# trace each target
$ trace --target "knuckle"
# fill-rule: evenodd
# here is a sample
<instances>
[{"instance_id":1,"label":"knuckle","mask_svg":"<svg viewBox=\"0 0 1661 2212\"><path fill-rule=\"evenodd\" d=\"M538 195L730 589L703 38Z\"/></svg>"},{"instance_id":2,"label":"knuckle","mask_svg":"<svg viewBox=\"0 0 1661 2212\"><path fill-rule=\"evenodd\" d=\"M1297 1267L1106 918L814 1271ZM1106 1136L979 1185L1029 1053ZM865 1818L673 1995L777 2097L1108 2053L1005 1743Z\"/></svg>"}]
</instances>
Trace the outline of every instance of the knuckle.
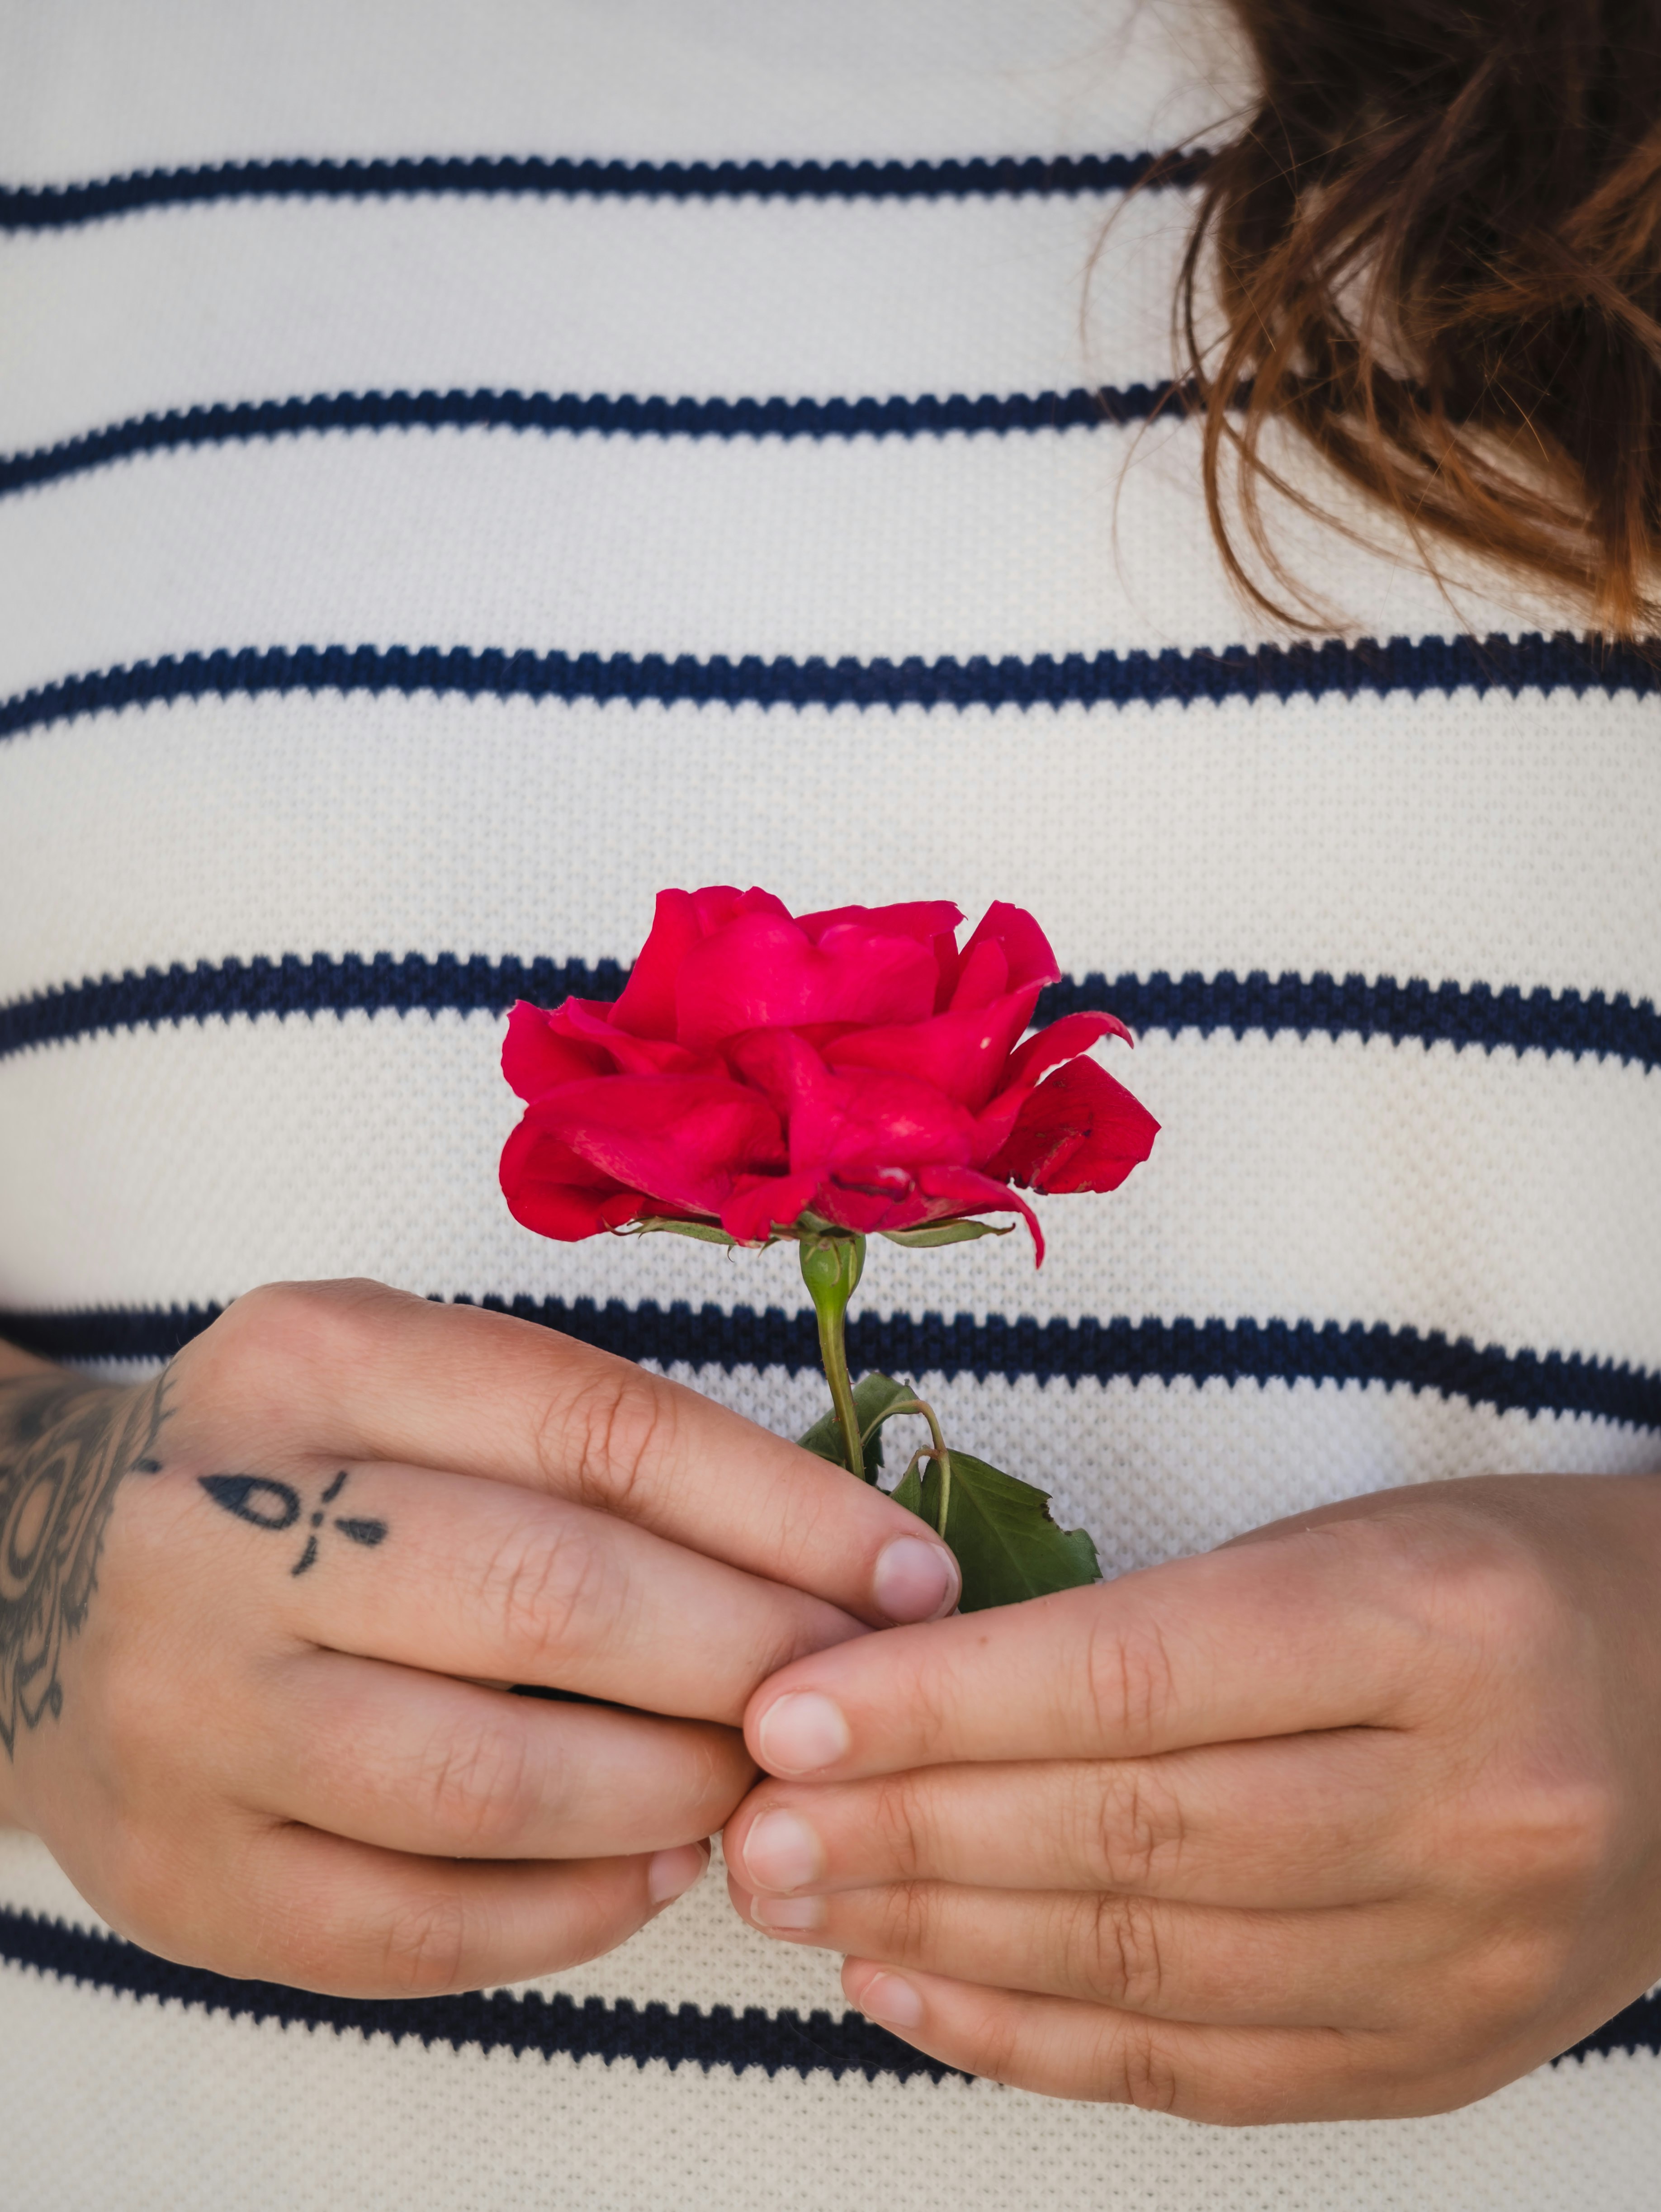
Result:
<instances>
[{"instance_id":1,"label":"knuckle","mask_svg":"<svg viewBox=\"0 0 1661 2212\"><path fill-rule=\"evenodd\" d=\"M757 1773L739 1729L724 1725L685 1723L679 1739L689 1763L683 1795L696 1823L706 1834L725 1827L747 1794Z\"/></svg>"},{"instance_id":2,"label":"knuckle","mask_svg":"<svg viewBox=\"0 0 1661 2212\"><path fill-rule=\"evenodd\" d=\"M622 1360L598 1363L573 1389L568 1382L545 1408L536 1430L538 1462L547 1483L578 1500L630 1518L639 1518L650 1480L672 1454L676 1419L674 1395L654 1377Z\"/></svg>"},{"instance_id":3,"label":"knuckle","mask_svg":"<svg viewBox=\"0 0 1661 2212\"><path fill-rule=\"evenodd\" d=\"M1513 1872L1527 1886L1581 1895L1600 1885L1621 1849L1622 1822L1621 1796L1610 1779L1591 1774L1557 1778L1543 1787L1538 1784L1521 1793L1507 1831L1511 1850L1517 1862Z\"/></svg>"},{"instance_id":4,"label":"knuckle","mask_svg":"<svg viewBox=\"0 0 1661 2212\"><path fill-rule=\"evenodd\" d=\"M531 1668L557 1663L592 1644L597 1621L615 1626L624 1595L616 1565L597 1531L576 1522L551 1533L514 1534L499 1547L480 1582L479 1601L490 1633L499 1638L518 1664Z\"/></svg>"},{"instance_id":5,"label":"knuckle","mask_svg":"<svg viewBox=\"0 0 1661 2212\"><path fill-rule=\"evenodd\" d=\"M1439 1646L1465 1654L1470 1668L1483 1673L1514 1659L1519 1652L1546 1653L1560 1644L1567 1623L1567 1609L1543 1564L1524 1542L1490 1523L1475 1524L1456 1508L1448 1507L1427 1531L1405 1528L1394 1532L1401 1597L1421 1631Z\"/></svg>"},{"instance_id":6,"label":"knuckle","mask_svg":"<svg viewBox=\"0 0 1661 2212\"><path fill-rule=\"evenodd\" d=\"M1142 1899L1104 1895L1086 1900L1079 1910L1083 1923L1071 1930L1070 1951L1081 1966L1088 1993L1111 2005L1134 2013L1157 2012L1162 2004L1166 1979L1157 1911Z\"/></svg>"},{"instance_id":7,"label":"knuckle","mask_svg":"<svg viewBox=\"0 0 1661 2212\"><path fill-rule=\"evenodd\" d=\"M399 1994L412 1996L437 1994L461 1985L467 1945L467 1917L459 1898L437 1891L408 1900L392 1913L382 1929L377 1951L383 1983Z\"/></svg>"},{"instance_id":8,"label":"knuckle","mask_svg":"<svg viewBox=\"0 0 1661 2212\"><path fill-rule=\"evenodd\" d=\"M1170 2114L1177 2110L1180 2094L1179 2072L1165 2039L1156 2030L1134 2020L1117 2025L1110 2045L1109 2098L1142 2111Z\"/></svg>"},{"instance_id":9,"label":"knuckle","mask_svg":"<svg viewBox=\"0 0 1661 2212\"><path fill-rule=\"evenodd\" d=\"M1019 2019L1017 2008L992 2002L984 2006L974 2038L973 2071L992 2081L1009 2082L1020 2079L1025 2071Z\"/></svg>"},{"instance_id":10,"label":"knuckle","mask_svg":"<svg viewBox=\"0 0 1661 2212\"><path fill-rule=\"evenodd\" d=\"M1511 1930L1477 1957L1462 1959L1447 2016L1454 2056L1464 2058L1479 2057L1525 2033L1548 2003L1567 1963L1567 1947L1554 1942L1542 1931Z\"/></svg>"},{"instance_id":11,"label":"knuckle","mask_svg":"<svg viewBox=\"0 0 1661 2212\"><path fill-rule=\"evenodd\" d=\"M904 1692L907 1707L914 1720L918 1742L947 1744L962 1732L966 1685L962 1662L948 1650L934 1656L929 1664L917 1668L907 1681Z\"/></svg>"},{"instance_id":12,"label":"knuckle","mask_svg":"<svg viewBox=\"0 0 1661 2212\"><path fill-rule=\"evenodd\" d=\"M1094 1772L1082 1794L1080 1856L1104 1887L1114 1890L1147 1889L1162 1877L1168 1879L1180 1863L1185 1843L1185 1826L1180 1796L1155 1763L1128 1762Z\"/></svg>"},{"instance_id":13,"label":"knuckle","mask_svg":"<svg viewBox=\"0 0 1661 2212\"><path fill-rule=\"evenodd\" d=\"M1486 1656L1548 1647L1556 1642L1563 1625L1562 1604L1542 1566L1521 1545L1496 1543L1481 1547L1458 1563L1451 1574L1451 1593L1463 1625Z\"/></svg>"},{"instance_id":14,"label":"knuckle","mask_svg":"<svg viewBox=\"0 0 1661 2212\"><path fill-rule=\"evenodd\" d=\"M522 1734L501 1726L456 1736L449 1733L429 1747L417 1784L420 1797L437 1832L463 1846L465 1856L509 1855L523 1844L538 1812L546 1808L546 1793L538 1788Z\"/></svg>"},{"instance_id":15,"label":"knuckle","mask_svg":"<svg viewBox=\"0 0 1661 2212\"><path fill-rule=\"evenodd\" d=\"M1425 1803L1417 1824L1424 1876L1483 1915L1500 1900L1518 1926L1573 1915L1613 1878L1633 1846L1633 1788L1617 1747L1579 1709L1535 1711L1518 1725L1518 1670L1513 1668L1500 1704L1502 1723L1475 1726L1461 1714L1456 1725L1469 1731L1445 1746L1433 1766L1433 1801ZM1523 1673L1520 1693L1537 1702L1540 1669L1531 1667Z\"/></svg>"},{"instance_id":16,"label":"knuckle","mask_svg":"<svg viewBox=\"0 0 1661 2212\"><path fill-rule=\"evenodd\" d=\"M882 1954L899 1963L917 1963L927 1956L934 1917L934 1893L930 1885L916 1881L902 1881L891 1884L881 1893L879 1912Z\"/></svg>"},{"instance_id":17,"label":"knuckle","mask_svg":"<svg viewBox=\"0 0 1661 2212\"><path fill-rule=\"evenodd\" d=\"M928 1824L925 1809L927 1789L925 1781L912 1771L881 1778L871 1787L867 1814L879 1854L879 1863L893 1880L913 1881L922 1873L927 1855L926 1842Z\"/></svg>"},{"instance_id":18,"label":"knuckle","mask_svg":"<svg viewBox=\"0 0 1661 2212\"><path fill-rule=\"evenodd\" d=\"M1084 1649L1086 1684L1099 1742L1122 1744L1129 1753L1154 1744L1176 1702L1177 1686L1174 1660L1161 1624L1151 1611L1144 1609L1093 1620Z\"/></svg>"},{"instance_id":19,"label":"knuckle","mask_svg":"<svg viewBox=\"0 0 1661 2212\"><path fill-rule=\"evenodd\" d=\"M361 1364L374 1352L391 1304L403 1303L403 1296L373 1280L352 1279L336 1281L283 1281L263 1285L238 1297L182 1357L228 1387L238 1385L285 1393L302 1379Z\"/></svg>"}]
</instances>

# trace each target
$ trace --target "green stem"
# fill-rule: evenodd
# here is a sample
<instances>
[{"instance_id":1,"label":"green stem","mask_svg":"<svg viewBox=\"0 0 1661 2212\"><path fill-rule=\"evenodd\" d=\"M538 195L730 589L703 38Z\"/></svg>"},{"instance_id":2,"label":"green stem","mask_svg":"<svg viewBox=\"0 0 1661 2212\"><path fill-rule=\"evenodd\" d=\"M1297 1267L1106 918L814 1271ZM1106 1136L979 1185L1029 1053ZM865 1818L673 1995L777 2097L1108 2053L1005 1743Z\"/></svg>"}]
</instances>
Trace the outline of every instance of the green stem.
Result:
<instances>
[{"instance_id":1,"label":"green stem","mask_svg":"<svg viewBox=\"0 0 1661 2212\"><path fill-rule=\"evenodd\" d=\"M801 1272L815 1306L821 1358L843 1439L848 1466L855 1474L866 1480L864 1453L846 1355L845 1322L848 1305L861 1274L865 1253L864 1237L841 1236L801 1240L799 1248Z\"/></svg>"},{"instance_id":2,"label":"green stem","mask_svg":"<svg viewBox=\"0 0 1661 2212\"><path fill-rule=\"evenodd\" d=\"M885 1418L909 1413L916 1414L926 1419L931 1433L932 1450L913 1455L916 1457L932 1457L940 1468L941 1478L940 1505L937 1533L945 1538L948 1517L952 1479L951 1458L940 1426L933 1409L926 1401L915 1398L910 1401L894 1406Z\"/></svg>"}]
</instances>

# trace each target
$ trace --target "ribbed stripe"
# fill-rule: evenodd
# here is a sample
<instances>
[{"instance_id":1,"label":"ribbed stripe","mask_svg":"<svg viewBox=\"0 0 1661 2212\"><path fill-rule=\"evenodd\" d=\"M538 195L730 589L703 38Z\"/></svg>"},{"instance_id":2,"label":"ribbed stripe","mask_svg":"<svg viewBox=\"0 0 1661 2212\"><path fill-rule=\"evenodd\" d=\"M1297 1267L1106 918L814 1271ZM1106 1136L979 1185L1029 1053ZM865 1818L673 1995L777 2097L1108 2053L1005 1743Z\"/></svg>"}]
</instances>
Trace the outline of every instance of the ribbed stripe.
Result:
<instances>
[{"instance_id":1,"label":"ribbed stripe","mask_svg":"<svg viewBox=\"0 0 1661 2212\"><path fill-rule=\"evenodd\" d=\"M259 1981L234 1980L163 1960L119 1939L0 1907L0 1959L100 1989L264 2021L419 2039L423 2044L606 2059L763 2069L769 2074L855 2073L941 2080L952 2072L853 2014L779 2012L648 2004L498 1992L393 2002L332 1998ZM1615 2051L1661 2052L1661 1999L1640 1998L1561 2057L1577 2059Z\"/></svg>"},{"instance_id":2,"label":"ribbed stripe","mask_svg":"<svg viewBox=\"0 0 1661 2212\"><path fill-rule=\"evenodd\" d=\"M423 2044L587 2057L745 2068L807 2075L818 2069L942 2080L951 2071L854 2014L767 2013L756 2008L678 2006L495 1992L392 2002L333 1998L260 1981L233 1979L166 1961L118 1938L0 1907L0 1959L95 1987L264 2021L419 2039Z\"/></svg>"},{"instance_id":3,"label":"ribbed stripe","mask_svg":"<svg viewBox=\"0 0 1661 2212\"><path fill-rule=\"evenodd\" d=\"M1612 1058L1651 1070L1661 1065L1661 1017L1652 1002L1615 994L1424 981L1265 973L1171 975L1160 970L1148 976L1064 978L1043 995L1037 1017L1042 1024L1077 1011L1110 1009L1139 1031L1351 1035L1493 1050L1497 1048ZM500 1012L520 997L549 1006L569 995L608 1000L620 993L628 970L617 962L414 955L319 955L173 965L55 988L0 1006L0 1059L36 1046L136 1026L238 1015L290 1017L361 1011Z\"/></svg>"},{"instance_id":4,"label":"ribbed stripe","mask_svg":"<svg viewBox=\"0 0 1661 2212\"><path fill-rule=\"evenodd\" d=\"M1063 1380L1254 1383L1308 1382L1401 1386L1506 1411L1589 1416L1643 1429L1661 1428L1661 1373L1561 1352L1508 1351L1409 1327L1279 1320L1038 1319L895 1314L858 1316L849 1322L849 1358L856 1370ZM778 1366L796 1373L818 1366L812 1313L690 1304L485 1297L477 1303L561 1331L630 1359L722 1368ZM209 1305L0 1312L0 1336L41 1356L59 1360L165 1359L210 1325L222 1308Z\"/></svg>"},{"instance_id":5,"label":"ribbed stripe","mask_svg":"<svg viewBox=\"0 0 1661 2212\"><path fill-rule=\"evenodd\" d=\"M668 398L484 391L348 392L199 407L132 418L44 447L0 456L0 496L142 454L332 430L359 432L449 427L660 437L824 439L938 435L958 432L1004 434L1145 421L1173 398L1177 387L1170 382L1089 392L812 399Z\"/></svg>"},{"instance_id":6,"label":"ribbed stripe","mask_svg":"<svg viewBox=\"0 0 1661 2212\"><path fill-rule=\"evenodd\" d=\"M273 160L149 171L58 185L0 187L0 228L53 229L150 207L260 197L355 198L447 193L525 193L641 198L910 198L1104 192L1188 184L1199 175L1208 158L1202 151L932 161L655 163L484 156L386 160Z\"/></svg>"},{"instance_id":7,"label":"ribbed stripe","mask_svg":"<svg viewBox=\"0 0 1661 2212\"><path fill-rule=\"evenodd\" d=\"M313 690L457 694L464 696L798 707L1062 707L1340 695L1571 689L1652 695L1661 685L1661 665L1642 647L1558 635L1375 641L1050 656L892 660L807 659L515 652L463 647L279 647L172 656L69 678L0 702L0 737L91 713L206 696L256 696Z\"/></svg>"}]
</instances>

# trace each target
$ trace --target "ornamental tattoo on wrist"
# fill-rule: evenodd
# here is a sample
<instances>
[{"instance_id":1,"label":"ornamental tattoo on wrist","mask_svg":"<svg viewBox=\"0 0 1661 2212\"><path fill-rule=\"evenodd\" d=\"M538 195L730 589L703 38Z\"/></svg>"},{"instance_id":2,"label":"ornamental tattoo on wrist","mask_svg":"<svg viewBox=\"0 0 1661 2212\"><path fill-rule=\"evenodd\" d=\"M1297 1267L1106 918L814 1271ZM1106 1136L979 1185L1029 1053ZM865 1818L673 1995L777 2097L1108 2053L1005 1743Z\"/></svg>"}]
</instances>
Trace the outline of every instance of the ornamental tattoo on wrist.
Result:
<instances>
[{"instance_id":1,"label":"ornamental tattoo on wrist","mask_svg":"<svg viewBox=\"0 0 1661 2212\"><path fill-rule=\"evenodd\" d=\"M170 1376L165 1372L152 1386L137 1391L60 1375L18 1376L0 1385L0 1746L10 1759L20 1732L62 1712L61 1654L64 1644L82 1628L97 1585L96 1567L120 1483L126 1475L159 1474L156 1443L169 1413Z\"/></svg>"}]
</instances>

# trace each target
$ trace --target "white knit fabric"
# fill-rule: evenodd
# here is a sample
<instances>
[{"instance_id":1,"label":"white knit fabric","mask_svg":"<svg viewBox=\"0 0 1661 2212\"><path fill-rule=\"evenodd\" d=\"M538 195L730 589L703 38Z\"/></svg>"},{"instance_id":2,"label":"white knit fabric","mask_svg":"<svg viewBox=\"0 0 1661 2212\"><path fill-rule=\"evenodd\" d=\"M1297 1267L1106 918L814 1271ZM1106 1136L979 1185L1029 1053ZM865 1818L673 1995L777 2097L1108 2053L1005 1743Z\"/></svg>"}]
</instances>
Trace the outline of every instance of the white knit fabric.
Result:
<instances>
[{"instance_id":1,"label":"white knit fabric","mask_svg":"<svg viewBox=\"0 0 1661 2212\"><path fill-rule=\"evenodd\" d=\"M675 1372L782 1431L806 1425L824 1386L785 1357L703 1358L723 1316L800 1309L788 1254L718 1258L677 1240L550 1247L507 1218L494 1162L517 1109L496 1072L501 1015L476 992L411 1007L237 999L239 963L628 960L661 884L764 883L799 908L916 894L1033 907L1070 978L1195 978L1183 1014L1151 1020L1125 1075L1165 1125L1153 1159L1112 1200L1041 1203L1051 1256L1036 1278L1022 1242L872 1256L864 1307L918 1330L930 1314L994 1346L930 1377L956 1437L1050 1483L1116 1571L1203 1547L1296 1508L1402 1481L1486 1471L1661 1469L1661 708L1646 684L1400 680L1202 692L1208 656L1291 642L1231 594L1206 532L1193 428L1168 422L731 436L479 424L210 436L13 481L11 458L153 415L332 396L455 392L720 402L1013 399L1158 382L1189 192L686 191L564 191L228 193L0 231L0 1320L109 1373L139 1373L131 1334L276 1277L368 1273L434 1296L528 1299L618 1331L649 1323ZM714 1878L615 1955L535 1987L542 1996L768 2016L773 2064L528 2049L216 2011L203 1993L89 1970L96 1920L32 1838L0 1834L0 2205L244 2208L1132 2207L1640 2212L1661 2174L1661 2058L1652 2048L1564 2060L1466 2112L1422 2123L1221 2133L960 2081L827 2069L843 2008L833 1961L740 1927ZM0 1L0 189L251 161L536 157L634 163L1043 161L1157 150L1226 122L1243 95L1233 37L1209 0L296 0L259 12L198 0ZM756 675L733 700L298 686L132 701L54 688L170 656L328 647L960 665L964 703L780 702ZM1448 598L1404 561L1299 523L1286 543L1331 603L1337 639L1439 640L1552 631L1562 617L1471 575ZM1194 675L1123 698L1024 704L1019 669L1041 656L1171 653ZM1465 1009L1451 1027L1368 1011L1420 985ZM202 964L181 1017L155 1020L144 973ZM1191 1355L1181 1325L1207 1323L1284 1353ZM1092 1323L1158 1333L1170 1356L1092 1352ZM1250 1009L1256 974L1312 992L1309 1018ZM998 1326L1026 1316L1079 1351L1010 1352Z\"/></svg>"}]
</instances>

